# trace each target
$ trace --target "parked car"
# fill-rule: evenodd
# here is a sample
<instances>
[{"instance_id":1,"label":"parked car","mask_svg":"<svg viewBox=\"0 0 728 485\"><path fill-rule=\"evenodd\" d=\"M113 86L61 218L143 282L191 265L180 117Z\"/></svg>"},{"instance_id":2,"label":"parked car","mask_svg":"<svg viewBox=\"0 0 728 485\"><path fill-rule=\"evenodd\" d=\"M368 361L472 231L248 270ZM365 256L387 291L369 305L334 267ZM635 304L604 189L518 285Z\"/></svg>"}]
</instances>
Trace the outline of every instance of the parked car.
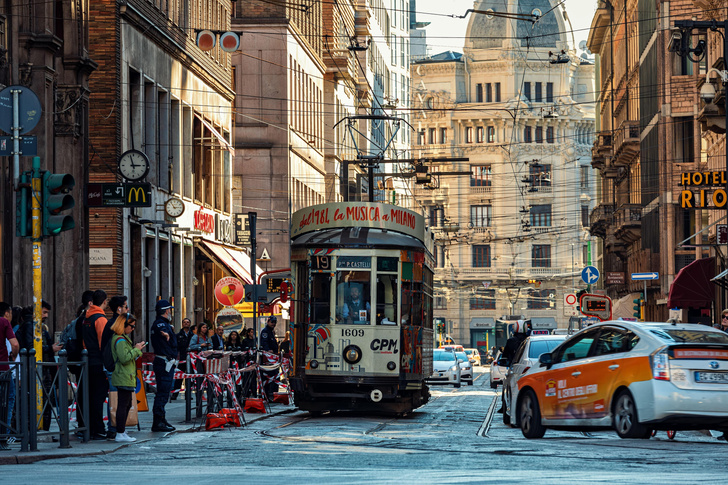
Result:
<instances>
[{"instance_id":1,"label":"parked car","mask_svg":"<svg viewBox=\"0 0 728 485\"><path fill-rule=\"evenodd\" d=\"M461 385L461 368L458 362L455 352L449 350L433 349L433 373L430 377L429 382L443 382L453 384L454 387L459 388Z\"/></svg>"},{"instance_id":2,"label":"parked car","mask_svg":"<svg viewBox=\"0 0 728 485\"><path fill-rule=\"evenodd\" d=\"M533 367L538 365L538 359L541 354L551 351L566 339L567 335L532 335L525 340L516 352L503 382L502 400L503 414L503 422L508 425L512 420L512 411L515 407L514 404L518 394L518 388L517 383L520 378Z\"/></svg>"},{"instance_id":3,"label":"parked car","mask_svg":"<svg viewBox=\"0 0 728 485\"><path fill-rule=\"evenodd\" d=\"M480 366L481 364L481 358L480 354L478 350L473 348L468 348L464 349L464 351L467 355L470 362L473 366Z\"/></svg>"},{"instance_id":4,"label":"parked car","mask_svg":"<svg viewBox=\"0 0 728 485\"><path fill-rule=\"evenodd\" d=\"M728 334L708 326L695 324L645 323L619 320L603 322L589 326L562 343L551 352L539 356L540 365L521 377L518 382L518 394L513 415L525 438L541 438L549 427L568 428L576 430L613 428L621 438L649 438L653 430L696 430L703 429L728 431Z\"/></svg>"},{"instance_id":5,"label":"parked car","mask_svg":"<svg viewBox=\"0 0 728 485\"><path fill-rule=\"evenodd\" d=\"M464 352L456 352L456 356L458 359L459 364L461 368L461 379L467 382L468 385L473 385L474 377L473 371L473 367L471 363L468 358L468 355Z\"/></svg>"},{"instance_id":6,"label":"parked car","mask_svg":"<svg viewBox=\"0 0 728 485\"><path fill-rule=\"evenodd\" d=\"M491 364L490 371L490 387L495 390L499 384L502 384L508 370L508 363L507 359L501 357L501 353L502 352L498 351L495 358Z\"/></svg>"},{"instance_id":7,"label":"parked car","mask_svg":"<svg viewBox=\"0 0 728 485\"><path fill-rule=\"evenodd\" d=\"M447 344L439 347L439 349L452 351L456 352L460 351L464 351L464 349L462 345L451 344Z\"/></svg>"}]
</instances>

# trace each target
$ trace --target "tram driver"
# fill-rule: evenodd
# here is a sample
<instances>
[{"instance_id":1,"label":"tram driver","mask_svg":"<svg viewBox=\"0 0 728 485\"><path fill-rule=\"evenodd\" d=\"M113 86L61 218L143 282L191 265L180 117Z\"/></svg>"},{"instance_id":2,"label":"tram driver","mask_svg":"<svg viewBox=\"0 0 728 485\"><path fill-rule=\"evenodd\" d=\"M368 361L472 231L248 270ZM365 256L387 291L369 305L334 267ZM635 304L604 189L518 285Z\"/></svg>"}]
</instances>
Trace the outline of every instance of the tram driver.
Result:
<instances>
[{"instance_id":1,"label":"tram driver","mask_svg":"<svg viewBox=\"0 0 728 485\"><path fill-rule=\"evenodd\" d=\"M342 315L345 323L368 324L371 309L370 304L361 297L359 287L356 285L352 285L349 290L349 296L345 299L342 311Z\"/></svg>"}]
</instances>

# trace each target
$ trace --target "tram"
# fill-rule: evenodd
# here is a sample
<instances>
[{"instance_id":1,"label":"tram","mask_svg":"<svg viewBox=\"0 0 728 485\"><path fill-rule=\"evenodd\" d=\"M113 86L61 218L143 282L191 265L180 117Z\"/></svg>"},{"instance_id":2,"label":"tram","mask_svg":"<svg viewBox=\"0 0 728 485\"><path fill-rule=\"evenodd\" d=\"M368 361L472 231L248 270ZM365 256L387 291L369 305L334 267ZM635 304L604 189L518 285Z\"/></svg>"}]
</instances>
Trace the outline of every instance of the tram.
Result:
<instances>
[{"instance_id":1,"label":"tram","mask_svg":"<svg viewBox=\"0 0 728 485\"><path fill-rule=\"evenodd\" d=\"M424 219L421 215L394 205L365 202L340 202L312 206L292 214L291 239L292 290L291 325L293 333L293 366L290 383L296 405L301 409L315 413L347 409L370 412L405 413L425 404L431 395L425 381L432 373L433 328L432 305L433 283L432 238L425 229Z\"/></svg>"}]
</instances>

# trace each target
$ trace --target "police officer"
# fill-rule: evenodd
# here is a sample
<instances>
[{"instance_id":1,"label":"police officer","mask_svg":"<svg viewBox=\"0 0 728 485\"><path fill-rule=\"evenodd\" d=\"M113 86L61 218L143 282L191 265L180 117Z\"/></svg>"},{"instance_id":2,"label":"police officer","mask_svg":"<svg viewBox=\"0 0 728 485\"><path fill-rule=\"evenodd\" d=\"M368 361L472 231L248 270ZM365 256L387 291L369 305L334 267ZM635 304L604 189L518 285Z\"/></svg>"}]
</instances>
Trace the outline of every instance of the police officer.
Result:
<instances>
[{"instance_id":1,"label":"police officer","mask_svg":"<svg viewBox=\"0 0 728 485\"><path fill-rule=\"evenodd\" d=\"M173 385L173 377L178 353L176 336L170 323L173 306L166 300L158 300L155 308L157 317L152 325L151 332L151 340L155 354L155 358L153 362L153 369L155 374L157 389L153 406L153 419L152 432L167 432L176 430L165 419L165 406L169 400Z\"/></svg>"},{"instance_id":2,"label":"police officer","mask_svg":"<svg viewBox=\"0 0 728 485\"><path fill-rule=\"evenodd\" d=\"M278 343L276 339L274 330L277 323L277 318L274 316L270 316L267 320L265 328L260 332L259 348L264 351L276 354L278 353ZM272 402L274 392L278 391L278 386L275 382L271 382L264 385L264 391L269 402ZM269 373L264 371L263 373L264 379L270 378L276 376L279 371L275 370Z\"/></svg>"}]
</instances>

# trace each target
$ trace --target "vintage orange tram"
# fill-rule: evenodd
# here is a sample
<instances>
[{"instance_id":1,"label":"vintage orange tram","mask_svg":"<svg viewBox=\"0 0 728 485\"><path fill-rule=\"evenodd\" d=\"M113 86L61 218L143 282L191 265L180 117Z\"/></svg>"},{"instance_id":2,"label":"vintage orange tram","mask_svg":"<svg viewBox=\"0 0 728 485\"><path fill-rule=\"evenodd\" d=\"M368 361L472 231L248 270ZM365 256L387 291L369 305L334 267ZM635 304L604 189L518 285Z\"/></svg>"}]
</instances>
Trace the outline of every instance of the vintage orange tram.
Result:
<instances>
[{"instance_id":1,"label":"vintage orange tram","mask_svg":"<svg viewBox=\"0 0 728 485\"><path fill-rule=\"evenodd\" d=\"M432 372L433 325L432 312L433 275L431 246L432 242L421 215L394 205L363 202L342 202L312 206L293 214L291 232L291 265L293 290L291 322L294 338L294 362L290 381L296 405L301 409L316 412L347 409L406 413L424 404L429 400L429 390L425 382Z\"/></svg>"}]
</instances>

